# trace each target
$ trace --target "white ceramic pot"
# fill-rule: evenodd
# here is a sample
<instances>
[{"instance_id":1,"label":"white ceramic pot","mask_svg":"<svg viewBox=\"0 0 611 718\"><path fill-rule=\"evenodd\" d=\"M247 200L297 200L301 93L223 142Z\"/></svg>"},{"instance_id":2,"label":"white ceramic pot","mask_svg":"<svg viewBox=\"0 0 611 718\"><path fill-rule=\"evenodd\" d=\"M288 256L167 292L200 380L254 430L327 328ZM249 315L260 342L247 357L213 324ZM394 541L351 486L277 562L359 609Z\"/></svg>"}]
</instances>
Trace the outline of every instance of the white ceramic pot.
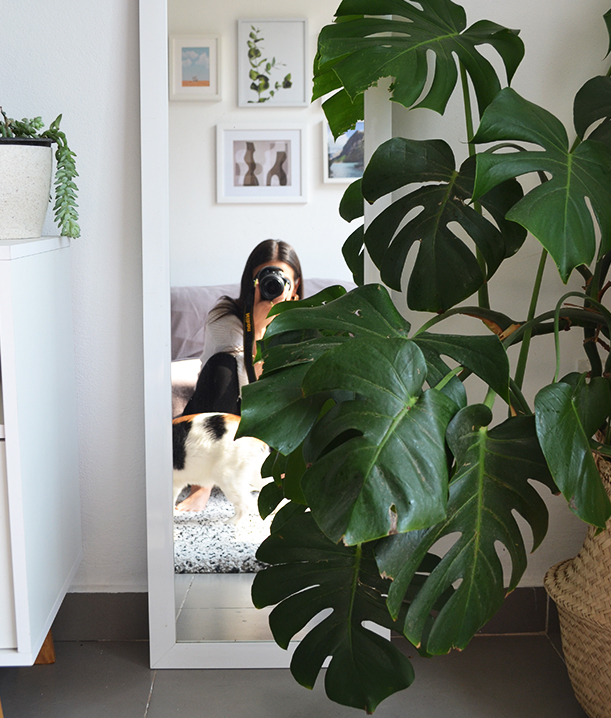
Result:
<instances>
[{"instance_id":1,"label":"white ceramic pot","mask_svg":"<svg viewBox=\"0 0 611 718\"><path fill-rule=\"evenodd\" d=\"M44 140L13 138L0 138L0 239L27 239L40 237L49 203L52 174L52 140Z\"/></svg>"}]
</instances>

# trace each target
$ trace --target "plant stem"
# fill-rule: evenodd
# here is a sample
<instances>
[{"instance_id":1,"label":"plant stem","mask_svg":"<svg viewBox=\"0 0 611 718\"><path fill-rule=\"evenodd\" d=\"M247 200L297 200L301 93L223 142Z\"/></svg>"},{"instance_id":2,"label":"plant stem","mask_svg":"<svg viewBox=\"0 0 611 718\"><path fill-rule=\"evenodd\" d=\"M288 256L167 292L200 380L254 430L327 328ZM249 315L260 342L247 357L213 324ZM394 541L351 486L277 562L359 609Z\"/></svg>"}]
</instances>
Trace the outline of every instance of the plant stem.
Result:
<instances>
[{"instance_id":1,"label":"plant stem","mask_svg":"<svg viewBox=\"0 0 611 718\"><path fill-rule=\"evenodd\" d=\"M532 332L532 325L526 329L522 343L515 375L515 382L518 388L522 389ZM527 317L527 322L529 322L534 318L537 304L540 292L545 265L548 254L547 250L543 249L541 255L531 299Z\"/></svg>"},{"instance_id":2,"label":"plant stem","mask_svg":"<svg viewBox=\"0 0 611 718\"><path fill-rule=\"evenodd\" d=\"M352 617L354 608L356 592L357 593L359 573L361 565L362 555L362 543L360 543L355 546L355 563L351 589L349 613L350 625L352 622Z\"/></svg>"},{"instance_id":3,"label":"plant stem","mask_svg":"<svg viewBox=\"0 0 611 718\"><path fill-rule=\"evenodd\" d=\"M515 381L510 378L510 389L511 397L513 397L512 406L515 403L514 409L519 409L522 413L526 415L530 415L533 413L521 391L521 389L516 385Z\"/></svg>"},{"instance_id":4,"label":"plant stem","mask_svg":"<svg viewBox=\"0 0 611 718\"><path fill-rule=\"evenodd\" d=\"M583 328L584 339L583 340L583 348L590 365L590 377L596 377L601 376L603 372L603 367L596 340L599 328L590 326ZM605 257L603 256L598 259L595 268L594 273L584 277L586 283L584 291L587 295L596 299L600 299L599 293L604 281L601 278ZM585 297L584 300L584 310L592 306ZM603 242L600 243L602 248Z\"/></svg>"},{"instance_id":5,"label":"plant stem","mask_svg":"<svg viewBox=\"0 0 611 718\"><path fill-rule=\"evenodd\" d=\"M554 332L554 328L555 311L548 311L530 321L523 324L502 341L506 348L523 339L523 337L527 330L532 327L533 336L543 336ZM601 320L598 314L580 309L565 308L563 309L561 319L565 319L565 325L560 328L565 329L570 329L573 325L582 326L592 325L597 326L601 324ZM609 337L609 329L605 323L606 331L605 336ZM576 293L579 296L584 296Z\"/></svg>"},{"instance_id":6,"label":"plant stem","mask_svg":"<svg viewBox=\"0 0 611 718\"><path fill-rule=\"evenodd\" d=\"M459 374L465 368L462 366L458 366L447 374L436 384L434 388L439 391L447 384L448 384L450 380Z\"/></svg>"},{"instance_id":7,"label":"plant stem","mask_svg":"<svg viewBox=\"0 0 611 718\"><path fill-rule=\"evenodd\" d=\"M564 294L557 303L554 313L554 333L556 356L556 370L554 380L555 384L558 380L560 369L559 325L561 308L566 299L572 296L584 298L589 302L591 308L596 309L601 316L602 322L606 322L610 335L611 333L611 312L603 305L598 301L588 297L581 292L571 291ZM604 369L605 374L611 372L611 353L608 354Z\"/></svg>"},{"instance_id":8,"label":"plant stem","mask_svg":"<svg viewBox=\"0 0 611 718\"><path fill-rule=\"evenodd\" d=\"M508 347L517 342L521 342L526 331L531 327L533 336L545 335L553 332L553 320L555 315L554 311L548 311L528 322L520 323L519 327L508 336L503 339L503 344ZM566 307L561 316L567 320L562 329L569 328L573 325L580 326L599 326L602 322L595 313L578 308ZM457 315L466 316L471 318L482 319L476 312L482 308L465 306L467 307L456 307L432 318L414 332L411 338L414 339L434 326L451 317ZM491 316L505 317L505 327L518 323L503 315L492 312ZM605 322L602 327L602 331L605 337L611 338L611 333ZM582 298L587 298L586 295L581 294ZM548 320L552 320L551 325Z\"/></svg>"},{"instance_id":9,"label":"plant stem","mask_svg":"<svg viewBox=\"0 0 611 718\"><path fill-rule=\"evenodd\" d=\"M489 387L484 401L483 403L490 409L492 410L495 402L496 397L496 393L493 389Z\"/></svg>"},{"instance_id":10,"label":"plant stem","mask_svg":"<svg viewBox=\"0 0 611 718\"><path fill-rule=\"evenodd\" d=\"M0 112L3 118L1 127L2 129L0 135L4 137L12 137L12 132L9 123L9 119L5 113L0 106Z\"/></svg>"},{"instance_id":11,"label":"plant stem","mask_svg":"<svg viewBox=\"0 0 611 718\"><path fill-rule=\"evenodd\" d=\"M605 282L609 269L611 265L611 251L601 257L598 263L595 273L594 277L597 284L597 293L602 288Z\"/></svg>"},{"instance_id":12,"label":"plant stem","mask_svg":"<svg viewBox=\"0 0 611 718\"><path fill-rule=\"evenodd\" d=\"M475 153L475 148L471 138L474 136L473 123L473 118L470 94L469 90L468 81L466 70L462 62L460 64L460 72L463 95L463 100L465 112L465 118L469 155L471 158Z\"/></svg>"},{"instance_id":13,"label":"plant stem","mask_svg":"<svg viewBox=\"0 0 611 718\"><path fill-rule=\"evenodd\" d=\"M466 70L462 62L460 64L460 72L464 106L465 112L465 119L468 144L469 157L472 157L476 154L474 145L471 140L474 135L473 120L473 114L468 81ZM490 308L490 304L487 280L487 269L485 260L480 250L476 246L476 257L481 271L484 278L484 282L478 290L478 303L480 307L486 308ZM475 202L473 206L478 213L482 215L482 209L480 204Z\"/></svg>"}]
</instances>

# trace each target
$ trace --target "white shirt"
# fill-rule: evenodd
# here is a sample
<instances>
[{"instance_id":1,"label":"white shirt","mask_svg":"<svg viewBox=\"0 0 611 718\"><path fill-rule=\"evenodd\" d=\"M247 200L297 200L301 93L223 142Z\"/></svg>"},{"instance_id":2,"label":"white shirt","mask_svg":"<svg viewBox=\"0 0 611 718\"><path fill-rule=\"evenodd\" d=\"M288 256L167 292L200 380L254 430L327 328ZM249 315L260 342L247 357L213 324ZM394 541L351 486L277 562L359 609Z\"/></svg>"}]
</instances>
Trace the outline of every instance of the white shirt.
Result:
<instances>
[{"instance_id":1,"label":"white shirt","mask_svg":"<svg viewBox=\"0 0 611 718\"><path fill-rule=\"evenodd\" d=\"M249 382L244 361L244 348L243 325L241 321L237 316L230 314L217 318L224 309L216 306L209 313L206 322L206 328L204 344L204 348L200 358L203 367L212 356L218 353L226 353L235 357L237 361L237 370L240 389Z\"/></svg>"}]
</instances>

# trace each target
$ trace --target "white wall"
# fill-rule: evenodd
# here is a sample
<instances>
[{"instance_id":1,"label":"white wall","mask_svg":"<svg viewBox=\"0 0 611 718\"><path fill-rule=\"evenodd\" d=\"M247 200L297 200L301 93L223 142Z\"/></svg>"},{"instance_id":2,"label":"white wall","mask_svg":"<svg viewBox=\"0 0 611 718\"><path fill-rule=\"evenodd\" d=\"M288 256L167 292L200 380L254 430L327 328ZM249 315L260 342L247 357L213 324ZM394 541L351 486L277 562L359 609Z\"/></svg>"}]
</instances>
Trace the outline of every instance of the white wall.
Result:
<instances>
[{"instance_id":1,"label":"white wall","mask_svg":"<svg viewBox=\"0 0 611 718\"><path fill-rule=\"evenodd\" d=\"M275 107L239 108L237 102L237 18L308 18L307 74L307 98L311 97L311 69L319 30L332 16L334 4L328 0L269 0L256 4L249 0L235 0L225 3L196 0L169 0L169 32L176 35L219 34L222 39L222 102L170 101L170 184L171 282L177 286L238 282L248 254L259 241L268 238L284 239L294 246L301 260L304 277L320 277L350 280L351 276L341 256L341 247L348 234L348 226L338 215L338 204L346 185L323 183L322 160L322 124L324 116L319 101L307 107ZM305 161L308 195L307 204L216 204L216 156L215 131L217 123L252 123L263 128L270 123L305 123L306 156Z\"/></svg>"},{"instance_id":2,"label":"white wall","mask_svg":"<svg viewBox=\"0 0 611 718\"><path fill-rule=\"evenodd\" d=\"M63 112L62 124L73 150L77 153L81 238L73 241L73 288L84 559L71 591L146 591L146 559L144 455L143 437L141 244L139 170L138 0L107 0L95 3L65 0L43 3L33 0L3 3L0 31L0 103L10 117L42 115L47 124ZM45 233L55 232L51 223L47 222Z\"/></svg>"},{"instance_id":3,"label":"white wall","mask_svg":"<svg viewBox=\"0 0 611 718\"><path fill-rule=\"evenodd\" d=\"M55 0L51 3L23 0L4 3L0 28L0 101L10 116L42 115L48 122L63 111L63 127L78 155L82 238L73 243L73 283L82 503L85 557L72 591L146 590L142 385L137 0L106 0L102 3ZM564 99L598 68L608 46L600 15L608 8L608 0L564 0L517 0L505 5L478 0L468 0L472 20L481 15L522 29L529 52L514 86L530 97L545 89L545 106L567 118ZM344 271L339 251L348 226L331 216L342 191L335 187L321 187L319 116L317 109L277 110L280 115L312 122L311 195L324 203L326 277ZM228 97L211 111L208 128L222 117L246 117L257 110L237 110L230 86L233 30L228 26L222 3L193 2L194 24L177 30L191 33L196 27L224 34L224 68ZM257 208L256 217L262 236L278 236L296 243L308 274L318 256L320 244L311 255L308 244L319 237L320 225L301 220L306 206L295 214ZM535 557L527 580L540 585L543 570L553 561L576 551L582 532L557 500L549 541ZM226 5L237 15L313 15L309 31L330 20L337 3L332 0L305 3L281 2L252 4L246 0L234 0ZM225 215L214 230L201 237L201 224L192 234L207 252L228 233L238 255L245 249L243 227L228 231L229 220ZM200 274L176 277L178 284L199 281ZM233 217L235 206L222 209ZM212 184L203 193L210 201ZM200 251L193 265L205 258ZM241 255L235 266L244 264Z\"/></svg>"}]
</instances>

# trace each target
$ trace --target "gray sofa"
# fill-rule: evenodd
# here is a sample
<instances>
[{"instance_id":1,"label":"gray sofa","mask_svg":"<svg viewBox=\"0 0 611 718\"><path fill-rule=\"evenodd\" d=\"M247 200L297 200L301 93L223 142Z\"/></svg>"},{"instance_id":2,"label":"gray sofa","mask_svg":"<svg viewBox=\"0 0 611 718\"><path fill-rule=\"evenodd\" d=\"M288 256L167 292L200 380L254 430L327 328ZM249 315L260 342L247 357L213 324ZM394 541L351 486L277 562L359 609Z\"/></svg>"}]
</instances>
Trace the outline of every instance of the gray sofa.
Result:
<instances>
[{"instance_id":1,"label":"gray sofa","mask_svg":"<svg viewBox=\"0 0 611 718\"><path fill-rule=\"evenodd\" d=\"M173 417L181 414L194 389L201 366L199 358L203 350L205 335L205 326L208 313L222 295L234 297L239 296L239 284L230 285L171 287L171 347L172 407ZM352 283L339 280L325 279L307 279L304 284L305 296L310 296L331 285L340 284L349 290L356 286Z\"/></svg>"}]
</instances>

